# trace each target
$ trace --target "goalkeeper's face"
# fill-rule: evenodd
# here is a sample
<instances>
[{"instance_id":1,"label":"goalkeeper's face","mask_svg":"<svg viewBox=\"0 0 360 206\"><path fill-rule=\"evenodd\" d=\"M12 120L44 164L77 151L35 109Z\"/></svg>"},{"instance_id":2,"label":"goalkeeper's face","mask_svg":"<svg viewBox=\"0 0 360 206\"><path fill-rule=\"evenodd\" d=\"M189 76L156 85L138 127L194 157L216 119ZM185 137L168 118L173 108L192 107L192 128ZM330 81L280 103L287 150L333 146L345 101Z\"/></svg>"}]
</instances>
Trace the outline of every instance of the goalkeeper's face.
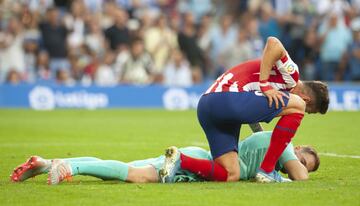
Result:
<instances>
[{"instance_id":1,"label":"goalkeeper's face","mask_svg":"<svg viewBox=\"0 0 360 206\"><path fill-rule=\"evenodd\" d=\"M312 172L316 171L317 168L316 163L316 157L312 154L308 152L304 151L305 146L297 146L293 149L295 150L295 154L300 162L307 168L308 172Z\"/></svg>"}]
</instances>

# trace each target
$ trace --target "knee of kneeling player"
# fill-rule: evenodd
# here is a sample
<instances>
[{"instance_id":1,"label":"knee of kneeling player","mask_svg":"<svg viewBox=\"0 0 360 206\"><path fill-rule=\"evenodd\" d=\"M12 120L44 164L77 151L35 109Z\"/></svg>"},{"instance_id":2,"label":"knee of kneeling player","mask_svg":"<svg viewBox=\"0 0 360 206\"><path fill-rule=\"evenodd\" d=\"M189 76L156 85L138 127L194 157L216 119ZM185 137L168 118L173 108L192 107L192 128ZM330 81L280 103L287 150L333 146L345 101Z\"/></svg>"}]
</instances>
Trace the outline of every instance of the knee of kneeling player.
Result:
<instances>
[{"instance_id":1,"label":"knee of kneeling player","mask_svg":"<svg viewBox=\"0 0 360 206\"><path fill-rule=\"evenodd\" d=\"M227 180L229 182L234 182L239 181L240 177L240 171L238 170L234 170L232 171L228 171L228 175Z\"/></svg>"}]
</instances>

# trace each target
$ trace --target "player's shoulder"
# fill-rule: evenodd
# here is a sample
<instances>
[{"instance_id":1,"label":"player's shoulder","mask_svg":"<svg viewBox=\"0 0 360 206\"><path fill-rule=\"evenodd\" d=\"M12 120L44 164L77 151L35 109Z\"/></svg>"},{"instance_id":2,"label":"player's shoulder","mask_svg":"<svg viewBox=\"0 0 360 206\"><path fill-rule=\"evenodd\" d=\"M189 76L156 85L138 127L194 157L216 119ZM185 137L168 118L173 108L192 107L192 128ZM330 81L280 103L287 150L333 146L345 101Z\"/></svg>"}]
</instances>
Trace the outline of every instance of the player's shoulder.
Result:
<instances>
[{"instance_id":1,"label":"player's shoulder","mask_svg":"<svg viewBox=\"0 0 360 206\"><path fill-rule=\"evenodd\" d=\"M283 165L290 160L298 160L297 156L296 156L293 144L290 142L285 149L281 155L279 159L279 163L282 165Z\"/></svg>"},{"instance_id":2,"label":"player's shoulder","mask_svg":"<svg viewBox=\"0 0 360 206\"><path fill-rule=\"evenodd\" d=\"M287 54L284 56L275 63L276 68L283 74L286 74L293 75L299 72L299 70L298 66L291 58L289 54Z\"/></svg>"}]
</instances>

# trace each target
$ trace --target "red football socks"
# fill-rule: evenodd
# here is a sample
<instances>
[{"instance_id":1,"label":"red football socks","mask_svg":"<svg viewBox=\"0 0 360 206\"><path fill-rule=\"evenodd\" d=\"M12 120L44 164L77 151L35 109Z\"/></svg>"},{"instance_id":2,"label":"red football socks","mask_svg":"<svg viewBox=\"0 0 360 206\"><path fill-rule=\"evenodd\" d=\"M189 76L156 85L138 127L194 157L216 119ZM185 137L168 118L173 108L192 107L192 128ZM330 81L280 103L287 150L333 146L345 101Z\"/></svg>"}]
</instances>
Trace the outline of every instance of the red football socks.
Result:
<instances>
[{"instance_id":1,"label":"red football socks","mask_svg":"<svg viewBox=\"0 0 360 206\"><path fill-rule=\"evenodd\" d=\"M295 134L299 126L304 115L299 113L293 113L295 114L286 115L281 117L273 131L269 147L260 168L266 172L270 172L274 170L276 163L287 146L291 141Z\"/></svg>"},{"instance_id":2,"label":"red football socks","mask_svg":"<svg viewBox=\"0 0 360 206\"><path fill-rule=\"evenodd\" d=\"M205 159L192 158L181 153L180 157L181 159L181 168L185 170L189 171L198 175L206 180L213 181L225 181L227 180L228 172L219 164L213 161L212 161Z\"/></svg>"}]
</instances>

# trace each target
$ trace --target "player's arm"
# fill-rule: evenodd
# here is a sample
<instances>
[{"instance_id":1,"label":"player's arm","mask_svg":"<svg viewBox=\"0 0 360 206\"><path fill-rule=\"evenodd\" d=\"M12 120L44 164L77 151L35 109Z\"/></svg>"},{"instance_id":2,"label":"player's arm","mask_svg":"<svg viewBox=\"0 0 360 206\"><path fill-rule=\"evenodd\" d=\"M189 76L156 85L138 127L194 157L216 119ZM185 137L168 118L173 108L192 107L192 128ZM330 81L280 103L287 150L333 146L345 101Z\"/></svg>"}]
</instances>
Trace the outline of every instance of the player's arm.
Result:
<instances>
[{"instance_id":1,"label":"player's arm","mask_svg":"<svg viewBox=\"0 0 360 206\"><path fill-rule=\"evenodd\" d=\"M309 177L307 168L298 160L288 160L284 165L285 171L288 175L290 179L295 180L307 180Z\"/></svg>"},{"instance_id":2,"label":"player's arm","mask_svg":"<svg viewBox=\"0 0 360 206\"><path fill-rule=\"evenodd\" d=\"M261 132L264 131L264 130L261 125L260 123L252 123L254 124L249 124L249 126L251 129L253 133Z\"/></svg>"},{"instance_id":3,"label":"player's arm","mask_svg":"<svg viewBox=\"0 0 360 206\"><path fill-rule=\"evenodd\" d=\"M263 53L263 55L260 67L260 81L264 80L268 80L270 75L270 72L273 66L279 60L283 57L286 56L287 52L282 44L277 38L273 37L268 37Z\"/></svg>"},{"instance_id":4,"label":"player's arm","mask_svg":"<svg viewBox=\"0 0 360 206\"><path fill-rule=\"evenodd\" d=\"M276 64L277 61L286 56L287 53L281 42L276 38L274 37L269 37L267 40L263 53L263 55L260 67L260 78L259 76L260 86L261 90L268 99L269 101L269 107L271 107L273 101L278 109L279 105L279 101L284 107L285 105L282 96L286 96L286 94L280 91L278 91L271 87L270 83L268 81L272 67Z\"/></svg>"}]
</instances>

